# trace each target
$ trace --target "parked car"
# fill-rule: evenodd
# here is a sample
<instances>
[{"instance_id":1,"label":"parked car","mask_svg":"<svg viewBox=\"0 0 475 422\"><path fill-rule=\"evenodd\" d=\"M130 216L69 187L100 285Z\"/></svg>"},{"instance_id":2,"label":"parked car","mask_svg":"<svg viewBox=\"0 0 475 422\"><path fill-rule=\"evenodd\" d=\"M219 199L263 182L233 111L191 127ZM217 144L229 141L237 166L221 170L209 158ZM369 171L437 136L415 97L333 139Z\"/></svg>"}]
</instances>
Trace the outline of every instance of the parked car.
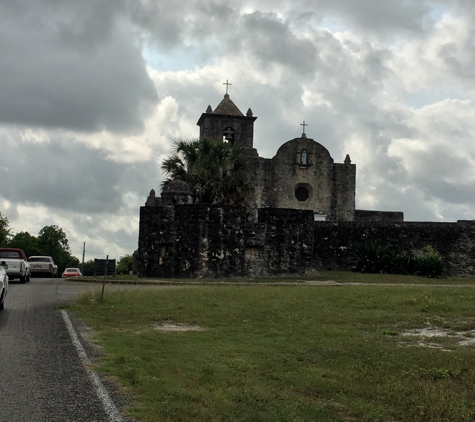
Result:
<instances>
[{"instance_id":1,"label":"parked car","mask_svg":"<svg viewBox=\"0 0 475 422\"><path fill-rule=\"evenodd\" d=\"M5 261L6 265L6 271L10 281L14 279L19 279L21 283L25 283L30 281L30 277L29 264L26 256L23 250L18 248L0 248L0 261Z\"/></svg>"},{"instance_id":2,"label":"parked car","mask_svg":"<svg viewBox=\"0 0 475 422\"><path fill-rule=\"evenodd\" d=\"M32 275L36 275L50 277L58 277L58 266L54 262L53 258L50 256L32 256L27 259L30 265L30 272Z\"/></svg>"},{"instance_id":3,"label":"parked car","mask_svg":"<svg viewBox=\"0 0 475 422\"><path fill-rule=\"evenodd\" d=\"M7 273L7 265L5 261L1 261L0 264L0 311L4 309L5 303L5 299L7 295L8 290L9 280Z\"/></svg>"},{"instance_id":4,"label":"parked car","mask_svg":"<svg viewBox=\"0 0 475 422\"><path fill-rule=\"evenodd\" d=\"M65 278L74 277L78 277L82 276L82 274L79 268L66 268L62 274L62 277Z\"/></svg>"}]
</instances>

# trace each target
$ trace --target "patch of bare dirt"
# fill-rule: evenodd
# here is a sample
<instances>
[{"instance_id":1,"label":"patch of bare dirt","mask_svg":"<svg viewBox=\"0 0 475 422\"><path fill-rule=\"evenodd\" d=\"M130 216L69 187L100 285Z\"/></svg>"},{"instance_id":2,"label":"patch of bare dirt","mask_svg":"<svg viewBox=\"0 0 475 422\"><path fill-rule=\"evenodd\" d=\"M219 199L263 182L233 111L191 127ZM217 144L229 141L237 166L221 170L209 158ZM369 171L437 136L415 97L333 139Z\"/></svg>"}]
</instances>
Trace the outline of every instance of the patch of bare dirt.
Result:
<instances>
[{"instance_id":1,"label":"patch of bare dirt","mask_svg":"<svg viewBox=\"0 0 475 422\"><path fill-rule=\"evenodd\" d=\"M153 328L160 331L173 331L177 332L196 331L203 331L206 329L202 327L195 325L182 324L164 323L165 324L155 325L154 324Z\"/></svg>"},{"instance_id":2,"label":"patch of bare dirt","mask_svg":"<svg viewBox=\"0 0 475 422\"><path fill-rule=\"evenodd\" d=\"M455 344L458 346L475 346L475 330L455 331L438 327L429 326L429 327L417 329L409 330L401 333L402 336L411 336L420 338L417 344L421 347L436 348L446 351L450 351L434 341L430 341L427 339L442 338L451 338L460 340Z\"/></svg>"}]
</instances>

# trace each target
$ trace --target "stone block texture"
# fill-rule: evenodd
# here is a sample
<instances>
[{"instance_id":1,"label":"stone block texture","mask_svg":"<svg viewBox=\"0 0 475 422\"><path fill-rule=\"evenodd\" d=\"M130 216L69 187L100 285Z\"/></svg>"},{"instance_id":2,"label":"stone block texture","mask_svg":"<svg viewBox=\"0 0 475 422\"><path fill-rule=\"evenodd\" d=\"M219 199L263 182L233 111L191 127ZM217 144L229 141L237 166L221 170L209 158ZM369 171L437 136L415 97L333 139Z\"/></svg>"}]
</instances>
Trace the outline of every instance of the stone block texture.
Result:
<instances>
[{"instance_id":1,"label":"stone block texture","mask_svg":"<svg viewBox=\"0 0 475 422\"><path fill-rule=\"evenodd\" d=\"M382 245L388 245L396 251L404 253L412 253L417 256L422 254L427 246L433 247L441 256L444 262L446 274L456 276L475 276L475 221L461 221L450 223L426 222L405 222L401 223L385 222L358 222L315 222L313 261L313 267L317 269L338 270L352 270L352 252L355 246L367 240L377 241Z\"/></svg>"},{"instance_id":2,"label":"stone block texture","mask_svg":"<svg viewBox=\"0 0 475 422\"><path fill-rule=\"evenodd\" d=\"M241 207L195 204L187 205L141 207L140 213L139 246L137 256L137 270L140 277L202 278L265 276L287 274L303 274L311 269L313 245L313 212L283 209L263 209L258 212L258 222L248 209Z\"/></svg>"}]
</instances>

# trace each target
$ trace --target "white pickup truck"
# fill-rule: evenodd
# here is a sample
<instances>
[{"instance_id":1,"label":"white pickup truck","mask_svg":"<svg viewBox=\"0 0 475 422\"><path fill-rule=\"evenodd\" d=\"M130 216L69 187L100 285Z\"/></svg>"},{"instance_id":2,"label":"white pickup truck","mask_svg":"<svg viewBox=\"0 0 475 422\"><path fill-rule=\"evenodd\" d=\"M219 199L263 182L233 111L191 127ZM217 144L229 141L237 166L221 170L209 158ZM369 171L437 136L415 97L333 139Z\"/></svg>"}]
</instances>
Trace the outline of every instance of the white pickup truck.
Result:
<instances>
[{"instance_id":1,"label":"white pickup truck","mask_svg":"<svg viewBox=\"0 0 475 422\"><path fill-rule=\"evenodd\" d=\"M4 310L5 304L5 299L8 292L9 282L9 280L6 271L6 267L7 265L5 261L0 261L0 311Z\"/></svg>"},{"instance_id":2,"label":"white pickup truck","mask_svg":"<svg viewBox=\"0 0 475 422\"><path fill-rule=\"evenodd\" d=\"M16 248L0 248L0 261L5 261L7 268L6 270L9 280L19 279L21 283L25 283L30 281L30 266L28 262L25 254L22 249Z\"/></svg>"}]
</instances>

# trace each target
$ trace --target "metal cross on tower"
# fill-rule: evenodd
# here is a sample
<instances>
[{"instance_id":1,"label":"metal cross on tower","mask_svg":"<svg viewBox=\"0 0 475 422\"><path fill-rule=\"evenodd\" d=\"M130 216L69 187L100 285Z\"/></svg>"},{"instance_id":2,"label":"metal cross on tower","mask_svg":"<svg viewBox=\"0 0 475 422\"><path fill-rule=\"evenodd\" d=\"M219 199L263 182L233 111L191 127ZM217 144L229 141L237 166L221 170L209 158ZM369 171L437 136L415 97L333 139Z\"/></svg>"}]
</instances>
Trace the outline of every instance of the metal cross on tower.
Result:
<instances>
[{"instance_id":1,"label":"metal cross on tower","mask_svg":"<svg viewBox=\"0 0 475 422\"><path fill-rule=\"evenodd\" d=\"M228 78L225 84L224 82L223 84L226 85L226 95L228 95L228 88L231 84L232 86L232 84L228 82Z\"/></svg>"},{"instance_id":2,"label":"metal cross on tower","mask_svg":"<svg viewBox=\"0 0 475 422\"><path fill-rule=\"evenodd\" d=\"M302 124L299 125L303 126L303 134L305 134L305 127L309 125L305 123L305 122L304 120Z\"/></svg>"}]
</instances>

